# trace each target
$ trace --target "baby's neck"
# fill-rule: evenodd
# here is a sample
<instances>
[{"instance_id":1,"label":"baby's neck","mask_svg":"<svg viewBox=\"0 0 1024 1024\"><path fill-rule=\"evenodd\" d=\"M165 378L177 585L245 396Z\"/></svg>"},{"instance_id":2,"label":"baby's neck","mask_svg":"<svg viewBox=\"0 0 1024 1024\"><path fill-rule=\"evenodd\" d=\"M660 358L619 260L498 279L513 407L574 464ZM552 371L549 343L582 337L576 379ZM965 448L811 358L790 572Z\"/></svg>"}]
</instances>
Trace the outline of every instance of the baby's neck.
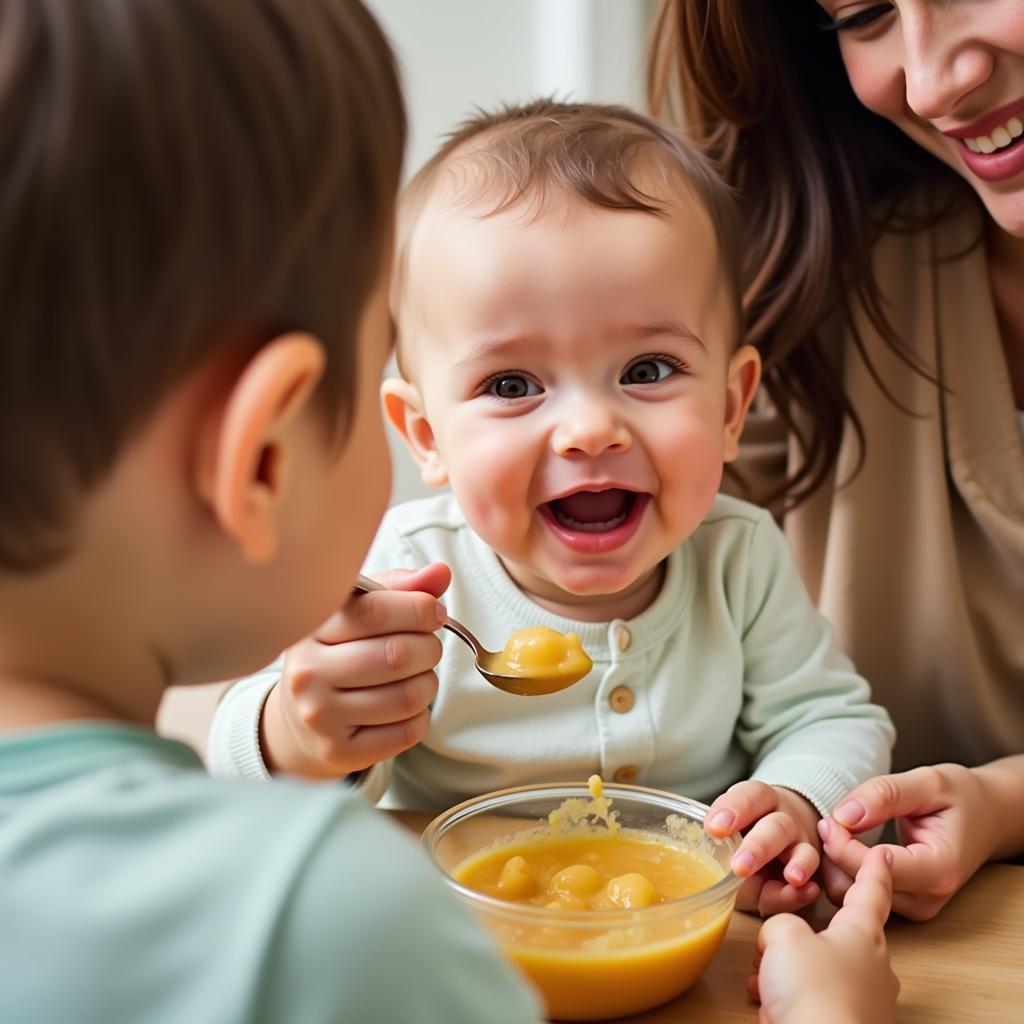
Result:
<instances>
[{"instance_id":1,"label":"baby's neck","mask_svg":"<svg viewBox=\"0 0 1024 1024\"><path fill-rule=\"evenodd\" d=\"M513 580L522 592L534 602L553 614L572 620L586 622L607 622L617 619L630 620L641 614L654 602L661 590L665 576L665 563L661 562L649 573L624 590L610 595L572 595L545 585L545 581L522 577L506 566Z\"/></svg>"}]
</instances>

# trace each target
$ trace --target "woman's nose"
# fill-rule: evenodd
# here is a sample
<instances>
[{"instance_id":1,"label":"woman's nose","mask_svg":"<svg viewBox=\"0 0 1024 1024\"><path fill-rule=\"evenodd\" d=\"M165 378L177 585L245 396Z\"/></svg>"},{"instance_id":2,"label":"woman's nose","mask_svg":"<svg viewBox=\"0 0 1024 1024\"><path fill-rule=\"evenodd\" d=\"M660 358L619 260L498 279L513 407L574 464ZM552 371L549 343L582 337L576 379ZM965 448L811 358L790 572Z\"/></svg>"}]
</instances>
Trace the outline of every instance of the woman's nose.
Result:
<instances>
[{"instance_id":1,"label":"woman's nose","mask_svg":"<svg viewBox=\"0 0 1024 1024\"><path fill-rule=\"evenodd\" d=\"M975 35L964 10L956 9L955 5L927 5L908 12L902 19L906 103L912 112L925 120L936 120L953 114L961 100L989 79L994 67L994 56L991 44Z\"/></svg>"},{"instance_id":2,"label":"woman's nose","mask_svg":"<svg viewBox=\"0 0 1024 1024\"><path fill-rule=\"evenodd\" d=\"M552 436L552 448L560 456L584 455L596 456L609 451L627 451L631 444L631 435L627 427L612 409L598 399L582 397L563 410Z\"/></svg>"}]
</instances>

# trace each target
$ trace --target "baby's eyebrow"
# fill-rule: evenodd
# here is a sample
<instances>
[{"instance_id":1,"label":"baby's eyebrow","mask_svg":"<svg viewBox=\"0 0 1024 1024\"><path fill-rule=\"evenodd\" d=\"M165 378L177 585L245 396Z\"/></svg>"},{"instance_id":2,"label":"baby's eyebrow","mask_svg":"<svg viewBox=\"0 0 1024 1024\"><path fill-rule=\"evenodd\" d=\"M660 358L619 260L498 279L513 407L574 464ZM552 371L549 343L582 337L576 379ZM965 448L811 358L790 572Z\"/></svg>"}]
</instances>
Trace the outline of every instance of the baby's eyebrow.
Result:
<instances>
[{"instance_id":1,"label":"baby's eyebrow","mask_svg":"<svg viewBox=\"0 0 1024 1024\"><path fill-rule=\"evenodd\" d=\"M706 351L706 345L700 337L679 320L663 320L644 323L628 324L616 333L621 335L625 340L645 340L649 338L661 336L671 336L686 343L691 343Z\"/></svg>"},{"instance_id":2,"label":"baby's eyebrow","mask_svg":"<svg viewBox=\"0 0 1024 1024\"><path fill-rule=\"evenodd\" d=\"M512 336L484 336L473 341L469 351L464 357L456 362L455 367L460 368L488 361L500 356L525 355L532 349L543 350L549 347L544 338L538 335L516 335Z\"/></svg>"}]
</instances>

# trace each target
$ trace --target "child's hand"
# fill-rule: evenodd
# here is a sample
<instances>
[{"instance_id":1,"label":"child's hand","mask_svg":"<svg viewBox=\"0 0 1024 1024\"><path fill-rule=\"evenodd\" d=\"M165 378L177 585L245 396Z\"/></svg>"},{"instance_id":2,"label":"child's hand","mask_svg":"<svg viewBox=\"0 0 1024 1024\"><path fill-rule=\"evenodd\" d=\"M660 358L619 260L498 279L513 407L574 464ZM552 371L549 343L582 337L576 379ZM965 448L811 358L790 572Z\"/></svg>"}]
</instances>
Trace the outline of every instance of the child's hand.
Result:
<instances>
[{"instance_id":1,"label":"child's hand","mask_svg":"<svg viewBox=\"0 0 1024 1024\"><path fill-rule=\"evenodd\" d=\"M950 898L991 855L993 848L993 806L979 771L950 763L872 779L853 790L818 827L831 868L825 875L828 895L837 904L868 854L868 848L851 834L865 832L895 817L901 845L887 846L894 858L894 910L913 920L925 920L935 916Z\"/></svg>"},{"instance_id":2,"label":"child's hand","mask_svg":"<svg viewBox=\"0 0 1024 1024\"><path fill-rule=\"evenodd\" d=\"M796 910L813 902L819 894L819 886L811 880L820 863L819 842L816 828L819 817L817 810L805 799L793 791L756 781L744 781L734 785L711 805L705 823L705 831L715 838L721 838L749 828L731 862L733 873L746 879L737 896L737 909L755 911L763 915Z\"/></svg>"},{"instance_id":3,"label":"child's hand","mask_svg":"<svg viewBox=\"0 0 1024 1024\"><path fill-rule=\"evenodd\" d=\"M746 984L751 997L761 1002L761 1024L815 1024L826 1021L830 1024L883 1024L894 1019L900 984L890 967L883 928L892 900L892 854L882 846L868 853L838 912L824 931L816 935L804 919L790 915L777 916L765 922L758 936L754 962L755 972Z\"/></svg>"},{"instance_id":4,"label":"child's hand","mask_svg":"<svg viewBox=\"0 0 1024 1024\"><path fill-rule=\"evenodd\" d=\"M374 577L391 589L354 595L313 634L286 651L283 676L268 696L261 723L261 748L269 770L315 777L339 777L358 771L410 748L422 739L429 725L429 705L438 691L435 670L443 649L435 633L446 619L444 607L436 600L448 587L452 575L446 565L435 564L416 571L396 570Z\"/></svg>"}]
</instances>

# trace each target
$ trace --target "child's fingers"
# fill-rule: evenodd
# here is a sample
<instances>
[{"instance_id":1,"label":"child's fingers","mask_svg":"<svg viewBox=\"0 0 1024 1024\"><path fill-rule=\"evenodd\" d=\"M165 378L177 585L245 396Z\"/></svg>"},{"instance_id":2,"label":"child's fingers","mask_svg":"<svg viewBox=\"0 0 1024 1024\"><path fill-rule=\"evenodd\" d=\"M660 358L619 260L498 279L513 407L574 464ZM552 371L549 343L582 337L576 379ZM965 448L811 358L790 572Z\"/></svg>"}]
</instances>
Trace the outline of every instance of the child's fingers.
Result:
<instances>
[{"instance_id":1,"label":"child's fingers","mask_svg":"<svg viewBox=\"0 0 1024 1024\"><path fill-rule=\"evenodd\" d=\"M338 690L371 688L433 671L443 652L439 638L431 633L398 633L390 635L350 641L344 644L327 646L316 644L290 650L286 662L286 677L289 687L298 700L310 692L318 696L326 686Z\"/></svg>"},{"instance_id":2,"label":"child's fingers","mask_svg":"<svg viewBox=\"0 0 1024 1024\"><path fill-rule=\"evenodd\" d=\"M400 722L378 726L368 726L357 729L337 750L338 760L343 758L348 762L357 762L366 767L395 756L420 742L426 734L430 723L429 710ZM323 758L326 764L331 764L330 749L323 751Z\"/></svg>"},{"instance_id":3,"label":"child's fingers","mask_svg":"<svg viewBox=\"0 0 1024 1024\"><path fill-rule=\"evenodd\" d=\"M356 593L315 631L313 638L322 644L335 645L362 639L397 633L431 633L439 630L448 617L442 604L432 594L421 592L375 591L368 593Z\"/></svg>"},{"instance_id":4,"label":"child's fingers","mask_svg":"<svg viewBox=\"0 0 1024 1024\"><path fill-rule=\"evenodd\" d=\"M949 871L943 857L930 847L918 842L909 846L888 845L883 848L890 850L894 860L893 875L895 889L902 893L927 893L941 887ZM824 821L819 825L819 832L824 842L826 856L850 876L855 876L861 868L871 848L852 837L848 831L834 822Z\"/></svg>"},{"instance_id":5,"label":"child's fingers","mask_svg":"<svg viewBox=\"0 0 1024 1024\"><path fill-rule=\"evenodd\" d=\"M762 886L756 910L763 918L782 913L793 913L813 903L819 897L820 889L814 881L800 887L795 887L777 879L770 879Z\"/></svg>"},{"instance_id":6,"label":"child's fingers","mask_svg":"<svg viewBox=\"0 0 1024 1024\"><path fill-rule=\"evenodd\" d=\"M817 849L807 842L799 842L780 854L779 858L785 865L783 873L786 882L795 887L801 887L815 874L822 860Z\"/></svg>"},{"instance_id":7,"label":"child's fingers","mask_svg":"<svg viewBox=\"0 0 1024 1024\"><path fill-rule=\"evenodd\" d=\"M826 856L823 860L821 866L821 872L826 894L831 902L837 907L841 906L847 891L853 883L853 878Z\"/></svg>"},{"instance_id":8,"label":"child's fingers","mask_svg":"<svg viewBox=\"0 0 1024 1024\"><path fill-rule=\"evenodd\" d=\"M790 914L781 914L767 919L760 928L755 945L756 964L760 964L760 959L770 946L777 944L784 945L791 943L813 931L808 923L803 919Z\"/></svg>"},{"instance_id":9,"label":"child's fingers","mask_svg":"<svg viewBox=\"0 0 1024 1024\"><path fill-rule=\"evenodd\" d=\"M868 851L863 863L845 897L843 905L834 917L829 927L839 928L854 924L871 937L881 938L884 925L891 910L893 897L893 866L894 860L892 848L879 846Z\"/></svg>"},{"instance_id":10,"label":"child's fingers","mask_svg":"<svg viewBox=\"0 0 1024 1024\"><path fill-rule=\"evenodd\" d=\"M387 725L415 717L427 709L436 696L438 688L436 672L428 671L399 681L358 689L337 691L326 700L310 700L307 708L301 699L297 702L300 715L305 724L317 732L336 733L351 732L354 727Z\"/></svg>"},{"instance_id":11,"label":"child's fingers","mask_svg":"<svg viewBox=\"0 0 1024 1024\"><path fill-rule=\"evenodd\" d=\"M875 777L855 788L834 808L831 816L840 824L854 832L860 833L894 818L925 815L948 805L948 800L942 789L941 776L933 767L921 767L902 773Z\"/></svg>"},{"instance_id":12,"label":"child's fingers","mask_svg":"<svg viewBox=\"0 0 1024 1024\"><path fill-rule=\"evenodd\" d=\"M708 811L705 822L705 831L716 838L723 838L740 830L775 810L778 804L778 794L772 787L757 781L749 780L736 784L714 801Z\"/></svg>"},{"instance_id":13,"label":"child's fingers","mask_svg":"<svg viewBox=\"0 0 1024 1024\"><path fill-rule=\"evenodd\" d=\"M800 839L798 826L790 815L780 812L774 812L760 818L744 837L737 851L733 856L730 863L732 871L740 877L747 877L759 870Z\"/></svg>"}]
</instances>

